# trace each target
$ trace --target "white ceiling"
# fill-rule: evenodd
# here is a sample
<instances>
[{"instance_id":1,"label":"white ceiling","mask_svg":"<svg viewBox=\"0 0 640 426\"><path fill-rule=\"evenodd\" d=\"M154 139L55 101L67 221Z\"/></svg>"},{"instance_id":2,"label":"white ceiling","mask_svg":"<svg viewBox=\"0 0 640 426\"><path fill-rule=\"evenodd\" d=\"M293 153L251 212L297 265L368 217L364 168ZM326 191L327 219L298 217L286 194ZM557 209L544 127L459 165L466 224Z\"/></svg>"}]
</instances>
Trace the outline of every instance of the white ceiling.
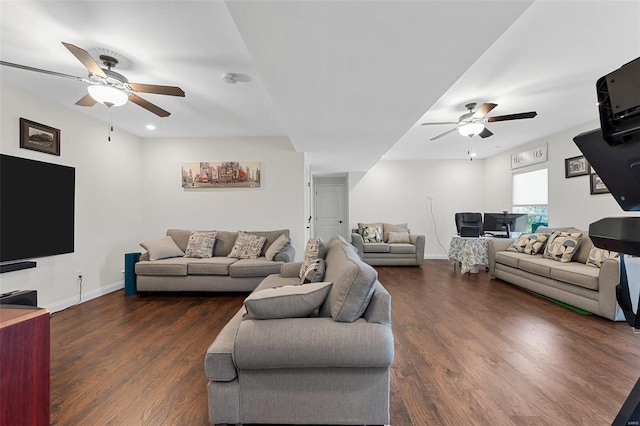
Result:
<instances>
[{"instance_id":1,"label":"white ceiling","mask_svg":"<svg viewBox=\"0 0 640 426\"><path fill-rule=\"evenodd\" d=\"M473 138L471 146L480 159L598 118L595 103L595 80L640 55L640 2L586 1L243 1L0 1L0 60L86 77L86 70L60 42L72 43L96 55L111 52L124 61L115 68L133 82L181 86L187 97L141 95L173 114L162 119L133 104L112 109L115 127L143 137L289 136L296 150L307 152L312 171L317 174L367 170L385 154L385 159L465 158L471 141L454 133L432 143L428 139L450 128L446 126L419 126L425 121L455 121L469 101L499 103L490 116L535 110L539 115L535 119L488 124L495 136L485 139ZM105 106L80 107L73 104L87 92L82 82L0 66L0 81L40 94L64 106L107 122L109 117ZM229 86L220 77L229 72L243 74L248 81ZM155 124L157 129L150 133L144 125Z\"/></svg>"}]
</instances>

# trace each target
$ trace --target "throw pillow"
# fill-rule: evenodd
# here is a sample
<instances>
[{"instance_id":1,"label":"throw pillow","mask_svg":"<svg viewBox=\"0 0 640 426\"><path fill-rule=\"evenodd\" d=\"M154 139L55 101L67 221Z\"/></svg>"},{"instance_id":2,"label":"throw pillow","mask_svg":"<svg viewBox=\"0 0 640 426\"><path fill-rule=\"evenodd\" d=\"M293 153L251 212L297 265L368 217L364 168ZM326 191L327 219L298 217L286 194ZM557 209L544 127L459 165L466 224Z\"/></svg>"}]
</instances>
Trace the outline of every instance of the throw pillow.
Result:
<instances>
[{"instance_id":1,"label":"throw pillow","mask_svg":"<svg viewBox=\"0 0 640 426\"><path fill-rule=\"evenodd\" d=\"M588 266L600 268L605 260L619 257L619 253L617 252L598 248L593 246L590 251L586 264Z\"/></svg>"},{"instance_id":2,"label":"throw pillow","mask_svg":"<svg viewBox=\"0 0 640 426\"><path fill-rule=\"evenodd\" d=\"M382 242L382 231L381 227L375 226L365 226L362 230L362 236L365 243L378 242Z\"/></svg>"},{"instance_id":3,"label":"throw pillow","mask_svg":"<svg viewBox=\"0 0 640 426\"><path fill-rule=\"evenodd\" d=\"M323 259L317 259L307 267L305 271L301 280L302 284L321 282L324 278L326 267L326 261Z\"/></svg>"},{"instance_id":4,"label":"throw pillow","mask_svg":"<svg viewBox=\"0 0 640 426\"><path fill-rule=\"evenodd\" d=\"M395 224L397 225L385 223L383 225L383 241L388 243L389 233L390 232L405 232L409 233L408 225L407 223L399 224Z\"/></svg>"},{"instance_id":5,"label":"throw pillow","mask_svg":"<svg viewBox=\"0 0 640 426\"><path fill-rule=\"evenodd\" d=\"M566 263L570 262L578 247L582 238L582 233L572 233L568 232L554 231L549 238L547 245L544 252L543 257Z\"/></svg>"},{"instance_id":6,"label":"throw pillow","mask_svg":"<svg viewBox=\"0 0 640 426\"><path fill-rule=\"evenodd\" d=\"M389 232L388 235L388 241L386 241L390 244L397 243L411 243L410 239L409 234L408 232Z\"/></svg>"},{"instance_id":7,"label":"throw pillow","mask_svg":"<svg viewBox=\"0 0 640 426\"><path fill-rule=\"evenodd\" d=\"M538 233L532 234L523 234L506 250L533 255L534 255L539 253L545 245L548 238L548 234Z\"/></svg>"},{"instance_id":8,"label":"throw pillow","mask_svg":"<svg viewBox=\"0 0 640 426\"><path fill-rule=\"evenodd\" d=\"M307 243L305 249L303 257L303 261L299 273L299 277L302 279L307 268L312 263L317 259L321 259L325 257L325 246L323 240L319 237L317 238L310 238Z\"/></svg>"},{"instance_id":9,"label":"throw pillow","mask_svg":"<svg viewBox=\"0 0 640 426\"><path fill-rule=\"evenodd\" d=\"M227 257L242 259L257 259L259 256L266 241L266 237L250 234L244 231L238 231L238 235L231 251Z\"/></svg>"},{"instance_id":10,"label":"throw pillow","mask_svg":"<svg viewBox=\"0 0 640 426\"><path fill-rule=\"evenodd\" d=\"M184 252L179 248L173 239L169 235L158 239L148 240L139 243L149 254L149 259L153 261L168 258L184 256Z\"/></svg>"},{"instance_id":11,"label":"throw pillow","mask_svg":"<svg viewBox=\"0 0 640 426\"><path fill-rule=\"evenodd\" d=\"M195 258L211 258L213 255L213 248L215 243L216 231L192 231L190 235L184 257Z\"/></svg>"},{"instance_id":12,"label":"throw pillow","mask_svg":"<svg viewBox=\"0 0 640 426\"><path fill-rule=\"evenodd\" d=\"M279 287L260 290L254 292L245 299L244 304L247 311L247 317L255 319L270 319L293 318L307 317L313 313L325 300L333 284L329 282L320 282L303 285L290 285Z\"/></svg>"},{"instance_id":13,"label":"throw pillow","mask_svg":"<svg viewBox=\"0 0 640 426\"><path fill-rule=\"evenodd\" d=\"M265 253L266 260L272 261L276 255L286 249L290 244L290 240L286 235L282 234L268 247Z\"/></svg>"}]
</instances>

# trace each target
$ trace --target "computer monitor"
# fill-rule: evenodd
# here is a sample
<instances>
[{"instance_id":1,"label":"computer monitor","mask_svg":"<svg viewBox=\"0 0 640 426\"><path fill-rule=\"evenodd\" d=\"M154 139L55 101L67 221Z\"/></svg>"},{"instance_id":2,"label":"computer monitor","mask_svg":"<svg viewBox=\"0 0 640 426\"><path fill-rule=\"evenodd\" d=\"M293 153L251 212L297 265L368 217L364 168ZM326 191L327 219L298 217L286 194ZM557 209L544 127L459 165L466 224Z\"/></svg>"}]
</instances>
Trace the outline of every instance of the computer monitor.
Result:
<instances>
[{"instance_id":1,"label":"computer monitor","mask_svg":"<svg viewBox=\"0 0 640 426\"><path fill-rule=\"evenodd\" d=\"M528 215L525 213L513 213L504 212L500 213L484 213L484 231L489 234L496 236L503 236L510 238L512 232L524 232L526 228ZM493 234L493 232L503 232L506 234Z\"/></svg>"}]
</instances>

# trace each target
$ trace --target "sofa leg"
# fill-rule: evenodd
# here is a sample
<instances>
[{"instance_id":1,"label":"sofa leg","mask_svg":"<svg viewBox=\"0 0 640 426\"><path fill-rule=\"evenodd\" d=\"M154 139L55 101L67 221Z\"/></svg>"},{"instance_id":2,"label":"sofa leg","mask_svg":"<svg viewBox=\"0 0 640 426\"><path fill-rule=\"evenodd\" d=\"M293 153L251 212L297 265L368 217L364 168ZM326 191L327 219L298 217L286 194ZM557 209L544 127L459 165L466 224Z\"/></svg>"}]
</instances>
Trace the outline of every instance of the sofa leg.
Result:
<instances>
[{"instance_id":1,"label":"sofa leg","mask_svg":"<svg viewBox=\"0 0 640 426\"><path fill-rule=\"evenodd\" d=\"M141 299L142 298L146 298L148 296L148 292L146 291L139 291L138 293Z\"/></svg>"}]
</instances>

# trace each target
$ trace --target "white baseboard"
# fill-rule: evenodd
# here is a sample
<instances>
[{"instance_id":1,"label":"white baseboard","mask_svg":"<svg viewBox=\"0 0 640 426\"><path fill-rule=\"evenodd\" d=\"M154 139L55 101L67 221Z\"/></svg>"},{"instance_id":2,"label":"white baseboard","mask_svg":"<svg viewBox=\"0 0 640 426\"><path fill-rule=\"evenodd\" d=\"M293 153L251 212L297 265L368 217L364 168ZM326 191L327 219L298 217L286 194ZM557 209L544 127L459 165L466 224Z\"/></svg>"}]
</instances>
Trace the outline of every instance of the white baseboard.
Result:
<instances>
[{"instance_id":1,"label":"white baseboard","mask_svg":"<svg viewBox=\"0 0 640 426\"><path fill-rule=\"evenodd\" d=\"M124 288L124 279L115 283L95 289L81 295L82 297L80 304L107 294ZM75 297L69 298L43 307L47 309L52 313L61 311L79 303L79 296L73 296Z\"/></svg>"},{"instance_id":2,"label":"white baseboard","mask_svg":"<svg viewBox=\"0 0 640 426\"><path fill-rule=\"evenodd\" d=\"M430 259L430 260L434 259L443 260L447 260L450 258L446 255L442 254L433 254L431 255L425 255L424 259Z\"/></svg>"}]
</instances>

